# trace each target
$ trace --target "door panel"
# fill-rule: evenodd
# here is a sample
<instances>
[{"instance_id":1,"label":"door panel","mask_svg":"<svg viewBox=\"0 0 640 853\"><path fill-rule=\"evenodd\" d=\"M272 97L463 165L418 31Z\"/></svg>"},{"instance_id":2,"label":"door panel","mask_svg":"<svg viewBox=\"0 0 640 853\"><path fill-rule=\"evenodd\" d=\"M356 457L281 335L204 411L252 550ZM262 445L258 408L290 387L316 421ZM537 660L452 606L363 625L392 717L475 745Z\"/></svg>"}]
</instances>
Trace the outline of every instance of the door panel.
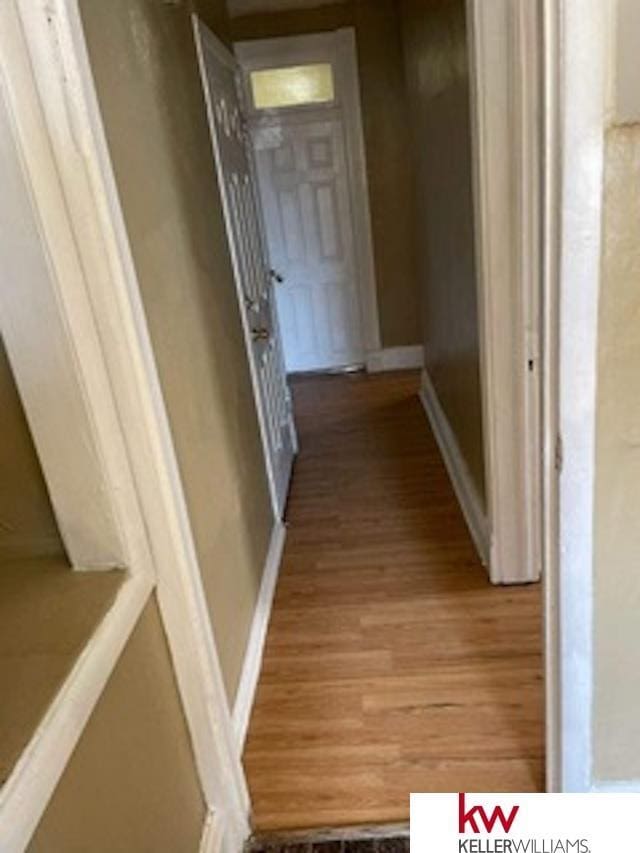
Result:
<instances>
[{"instance_id":1,"label":"door panel","mask_svg":"<svg viewBox=\"0 0 640 853\"><path fill-rule=\"evenodd\" d=\"M324 110L321 118L308 113L306 118L285 114L256 123L253 134L265 225L271 260L284 279L276 288L277 306L282 323L285 360L288 371L314 370L363 363L364 354L357 288L353 230L342 119L339 109Z\"/></svg>"},{"instance_id":2,"label":"door panel","mask_svg":"<svg viewBox=\"0 0 640 853\"><path fill-rule=\"evenodd\" d=\"M215 157L236 283L274 506L278 517L283 514L296 447L296 439L290 394L287 385L274 300L274 287L270 273L257 198L257 191L251 152L240 105L237 82L238 73L234 58L216 38L200 25L199 29L201 68L207 101Z\"/></svg>"}]
</instances>

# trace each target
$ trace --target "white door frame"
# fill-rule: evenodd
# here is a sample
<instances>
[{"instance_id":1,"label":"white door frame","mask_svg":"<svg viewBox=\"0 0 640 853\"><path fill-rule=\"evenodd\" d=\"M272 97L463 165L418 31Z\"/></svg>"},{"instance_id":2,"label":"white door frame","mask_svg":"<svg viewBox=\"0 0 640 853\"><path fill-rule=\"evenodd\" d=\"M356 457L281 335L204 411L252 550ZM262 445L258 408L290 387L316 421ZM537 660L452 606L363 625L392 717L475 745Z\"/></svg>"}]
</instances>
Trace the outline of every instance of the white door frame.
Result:
<instances>
[{"instance_id":1,"label":"white door frame","mask_svg":"<svg viewBox=\"0 0 640 853\"><path fill-rule=\"evenodd\" d=\"M545 686L545 771L547 792L561 792L563 775L562 744L561 680L562 675L560 641L559 580L560 555L559 548L559 468L561 464L559 438L559 322L561 194L561 64L560 60L561 36L561 21L558 0L543 0L541 35L543 98L543 127L542 292L541 350L542 364L542 457L543 461L542 494L543 627Z\"/></svg>"},{"instance_id":2,"label":"white door frame","mask_svg":"<svg viewBox=\"0 0 640 853\"><path fill-rule=\"evenodd\" d=\"M540 314L541 195L540 70L540 21L537 3L526 0L467 0L467 19L471 72L471 116L473 151L475 225L483 414L483 432L489 541L488 568L492 583L520 583L540 580L542 562L540 437L541 401Z\"/></svg>"},{"instance_id":3,"label":"white door frame","mask_svg":"<svg viewBox=\"0 0 640 853\"><path fill-rule=\"evenodd\" d=\"M234 735L185 500L87 54L77 0L6 0L0 12L0 89L11 123L1 140L18 155L20 166L13 166L16 199L30 197L29 220L38 223L28 246L17 231L14 246L16 270L38 251L48 257L48 273L30 277L31 297L47 309L33 313L20 308L24 293L4 286L0 301L3 335L57 514L67 520L61 528L74 568L115 565L129 569L116 600L84 649L0 793L0 848L7 853L23 851L36 827L152 590L156 589L207 811L202 838L208 849L237 853L249 832L249 798ZM53 371L75 405L54 410L42 393L41 370ZM84 500L65 471L76 472L79 464L89 480L102 483L105 500L96 507ZM87 424L85 440L96 451L82 455L70 437L77 435L78 422Z\"/></svg>"},{"instance_id":4,"label":"white door frame","mask_svg":"<svg viewBox=\"0 0 640 853\"><path fill-rule=\"evenodd\" d=\"M605 125L612 63L610 29L613 6L608 0L585 0L579 4L559 0L544 0L545 166L543 313L545 342L544 421L544 555L546 668L547 700L547 783L549 791L580 792L604 790L594 777L592 764L593 746L592 711L594 667L593 654L593 554L598 305L600 282Z\"/></svg>"},{"instance_id":5,"label":"white door frame","mask_svg":"<svg viewBox=\"0 0 640 853\"><path fill-rule=\"evenodd\" d=\"M606 96L609 85L611 3L606 0L585 0L580 4L558 0L545 0L539 5L526 0L468 0L472 69L478 248L483 358L483 388L493 558L502 561L524 553L523 581L542 569L544 592L544 638L546 681L546 763L548 791L581 792L602 790L592 774L593 604L593 513L595 466L597 316L600 275L603 159ZM514 280L532 284L539 279L538 300L509 306L509 288ZM531 357L538 366L540 392L525 385L524 398L515 392L522 384L523 363ZM541 463L539 486L527 482L538 459ZM537 311L539 315L539 339L528 334ZM538 547L524 531L540 528ZM534 133L537 112L543 117L541 136ZM507 423L517 409L525 415L515 419L509 435ZM535 258L536 228L540 228L540 256ZM519 355L515 371L508 369L514 352ZM540 418L539 440L531 427ZM498 580L505 569L497 565Z\"/></svg>"},{"instance_id":6,"label":"white door frame","mask_svg":"<svg viewBox=\"0 0 640 853\"><path fill-rule=\"evenodd\" d=\"M345 132L347 166L355 242L354 256L362 333L366 363L379 356L381 344L370 207L359 82L355 30L351 28L343 28L333 32L236 42L234 48L244 74L246 108L250 116L255 115L249 94L249 72L263 68L321 62L332 62ZM314 113L322 110L322 105L313 104Z\"/></svg>"}]
</instances>

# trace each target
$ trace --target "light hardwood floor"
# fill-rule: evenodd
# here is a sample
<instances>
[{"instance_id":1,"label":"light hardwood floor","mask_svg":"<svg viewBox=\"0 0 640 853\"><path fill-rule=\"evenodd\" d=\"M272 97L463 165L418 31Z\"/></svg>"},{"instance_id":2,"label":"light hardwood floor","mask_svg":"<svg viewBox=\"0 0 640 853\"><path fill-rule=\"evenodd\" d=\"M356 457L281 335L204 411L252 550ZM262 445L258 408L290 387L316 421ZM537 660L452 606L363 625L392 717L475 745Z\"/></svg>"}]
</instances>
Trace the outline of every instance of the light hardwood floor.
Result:
<instances>
[{"instance_id":1,"label":"light hardwood floor","mask_svg":"<svg viewBox=\"0 0 640 853\"><path fill-rule=\"evenodd\" d=\"M410 791L537 791L543 784L543 702L540 587L492 588L474 551L417 394L417 373L307 377L293 382L301 449L295 470L288 509L289 530L245 756L257 831L407 820Z\"/></svg>"}]
</instances>

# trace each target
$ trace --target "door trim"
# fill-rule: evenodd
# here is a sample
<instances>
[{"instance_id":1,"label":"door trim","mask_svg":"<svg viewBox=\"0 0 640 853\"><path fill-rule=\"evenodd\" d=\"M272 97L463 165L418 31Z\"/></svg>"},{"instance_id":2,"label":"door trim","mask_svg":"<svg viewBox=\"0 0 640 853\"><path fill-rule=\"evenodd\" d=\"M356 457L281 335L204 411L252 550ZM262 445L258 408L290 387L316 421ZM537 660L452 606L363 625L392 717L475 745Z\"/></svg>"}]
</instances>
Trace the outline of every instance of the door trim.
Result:
<instances>
[{"instance_id":1,"label":"door trim","mask_svg":"<svg viewBox=\"0 0 640 853\"><path fill-rule=\"evenodd\" d=\"M365 360L381 350L380 328L369 194L357 57L355 29L348 27L333 32L236 42L234 47L244 78L245 103L250 105L248 75L251 71L272 66L327 61L333 64L338 82L338 89L346 138L345 143L354 234L357 289ZM314 105L314 111L320 112L323 105ZM327 109L336 107L333 102Z\"/></svg>"},{"instance_id":2,"label":"door trim","mask_svg":"<svg viewBox=\"0 0 640 853\"><path fill-rule=\"evenodd\" d=\"M507 0L467 0L468 39L471 62L471 113L474 196L485 469L490 538L489 575L495 584L539 581L542 565L540 439L541 368L539 340L540 314L541 169L540 148L539 22L536 5L524 0L512 3Z\"/></svg>"},{"instance_id":3,"label":"door trim","mask_svg":"<svg viewBox=\"0 0 640 853\"><path fill-rule=\"evenodd\" d=\"M600 279L605 112L610 45L608 40L610 4L603 0L587 0L579 7L564 0L546 0L542 3L467 0L472 57L474 155L476 162L477 241L481 263L479 303L484 326L484 395L509 410L515 399L512 393L488 396L487 377L495 385L503 353L498 309L489 299L503 299L500 260L511 270L522 271L504 246L515 246L518 256L527 245L521 231L534 214L533 199L539 208L542 247L539 296L541 351L540 447L524 442L525 453L540 462L540 551L544 592L544 637L546 697L546 789L551 792L579 792L616 790L616 786L600 786L593 776L592 708L593 686L593 511L594 506L598 296ZM529 199L533 206L525 219L515 203L532 177L527 163L521 163L527 144L525 131L537 107L544 118L540 141L538 188ZM489 87L503 81L500 106L488 102ZM495 504L495 470L489 469L490 512ZM540 93L532 99L534 77L523 77L533 68L540 82ZM515 427L519 443L526 434L520 422ZM510 194L501 181L512 181L518 179ZM541 15L532 34L533 13ZM489 329L500 330L491 340L486 336ZM504 454L512 463L523 457ZM512 89L503 83L509 79L516 82ZM493 514L493 536L499 535ZM530 269L527 281L536 280Z\"/></svg>"},{"instance_id":4,"label":"door trim","mask_svg":"<svg viewBox=\"0 0 640 853\"><path fill-rule=\"evenodd\" d=\"M593 775L593 560L598 306L600 282L603 199L604 144L611 47L609 43L611 4L604 0L586 0L578 6L564 0L544 0L545 153L545 263L543 291L546 344L550 369L545 381L545 614L547 702L547 762L548 790L566 792L616 790L616 786L600 786Z\"/></svg>"},{"instance_id":5,"label":"door trim","mask_svg":"<svg viewBox=\"0 0 640 853\"><path fill-rule=\"evenodd\" d=\"M543 140L542 225L543 241L542 264L542 322L541 326L543 377L542 386L542 473L543 629L545 657L545 700L546 792L562 792L560 679L560 633L558 603L559 597L559 479L558 475L559 401L559 319L561 191L560 184L562 169L560 153L561 139L561 64L560 60L561 24L558 0L543 0L541 38L543 94Z\"/></svg>"}]
</instances>

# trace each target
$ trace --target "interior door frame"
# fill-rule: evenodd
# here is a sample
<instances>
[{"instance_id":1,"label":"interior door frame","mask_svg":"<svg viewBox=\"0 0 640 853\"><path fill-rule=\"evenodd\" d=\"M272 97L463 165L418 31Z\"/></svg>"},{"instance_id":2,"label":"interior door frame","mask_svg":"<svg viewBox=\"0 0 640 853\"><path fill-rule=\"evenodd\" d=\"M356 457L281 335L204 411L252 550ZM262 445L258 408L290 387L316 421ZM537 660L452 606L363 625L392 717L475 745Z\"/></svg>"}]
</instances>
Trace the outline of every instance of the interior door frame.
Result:
<instances>
[{"instance_id":1,"label":"interior door frame","mask_svg":"<svg viewBox=\"0 0 640 853\"><path fill-rule=\"evenodd\" d=\"M541 102L541 21L538 4L525 0L467 0L467 21L470 62L474 218L477 274L483 433L489 536L488 568L491 581L496 584L536 582L542 575L542 534L541 405L543 365L540 346L541 310L542 133L540 128Z\"/></svg>"},{"instance_id":2,"label":"interior door frame","mask_svg":"<svg viewBox=\"0 0 640 853\"><path fill-rule=\"evenodd\" d=\"M345 132L347 166L355 245L355 267L365 363L376 356L381 348L380 328L368 182L360 92L355 31L351 26L330 32L234 42L234 49L242 70L246 105L249 115L256 115L251 106L249 75L251 71L272 67L331 61L335 72ZM313 104L313 112L322 111L322 105ZM336 108L333 102L328 108Z\"/></svg>"},{"instance_id":3,"label":"interior door frame","mask_svg":"<svg viewBox=\"0 0 640 853\"><path fill-rule=\"evenodd\" d=\"M613 57L612 17L615 5L606 0L585 0L580 4L559 0L543 0L544 113L544 267L543 284L545 343L544 420L545 452L544 517L545 627L547 711L547 790L567 792L599 792L622 789L603 786L594 778L592 713L594 670L593 648L595 443L597 392L598 315L602 246L604 146ZM626 790L639 790L632 782Z\"/></svg>"},{"instance_id":4,"label":"interior door frame","mask_svg":"<svg viewBox=\"0 0 640 853\"><path fill-rule=\"evenodd\" d=\"M593 778L593 556L598 303L600 280L604 147L607 99L610 85L612 4L605 0L585 0L580 4L558 0L545 0L541 3L468 0L472 63L474 154L480 177L475 189L479 206L477 240L481 266L479 301L484 331L483 379L489 419L501 419L517 402L512 387L498 388L496 381L510 355L500 339L505 330L496 323L499 313L491 298L504 301L503 270L522 270L522 248L534 215L540 230L539 268L528 273L527 282L539 281L539 340L534 354L540 364L539 441L526 441L527 432L518 421L504 453L512 466L524 458L538 467L540 480L536 510L540 525L540 558L544 597L546 790L550 792L586 792L606 790ZM539 148L534 174L525 156L537 115L542 116L540 132L533 135ZM508 486L512 474L503 467L501 474L488 467L495 502L495 477ZM482 77L496 87L499 106L485 103L490 89L480 90ZM501 434L490 421L488 442ZM514 327L526 338L522 315ZM502 495L519 509L519 502L503 489ZM515 249L521 265L515 264L507 244Z\"/></svg>"},{"instance_id":5,"label":"interior door frame","mask_svg":"<svg viewBox=\"0 0 640 853\"><path fill-rule=\"evenodd\" d=\"M266 415L263 404L258 371L252 352L253 345L252 334L246 314L242 286L241 269L237 256L234 241L229 240L234 270L234 283L236 290L252 384L253 394L257 412L274 519L281 521L287 496L279 496L275 473L272 466ZM240 66L231 52L202 21L197 14L192 13L192 22L208 122L213 156L220 172L221 159L217 140L213 105L207 79L206 59L204 53L205 47L213 53L220 62L232 72L237 82L239 100L242 104L241 75ZM233 218L223 187L219 188L227 230L230 234L232 228ZM290 394L288 396L288 407L290 422L289 430L292 438L294 453L297 445ZM252 158L253 152L248 150L248 156ZM277 326L273 333L278 334Z\"/></svg>"}]
</instances>

